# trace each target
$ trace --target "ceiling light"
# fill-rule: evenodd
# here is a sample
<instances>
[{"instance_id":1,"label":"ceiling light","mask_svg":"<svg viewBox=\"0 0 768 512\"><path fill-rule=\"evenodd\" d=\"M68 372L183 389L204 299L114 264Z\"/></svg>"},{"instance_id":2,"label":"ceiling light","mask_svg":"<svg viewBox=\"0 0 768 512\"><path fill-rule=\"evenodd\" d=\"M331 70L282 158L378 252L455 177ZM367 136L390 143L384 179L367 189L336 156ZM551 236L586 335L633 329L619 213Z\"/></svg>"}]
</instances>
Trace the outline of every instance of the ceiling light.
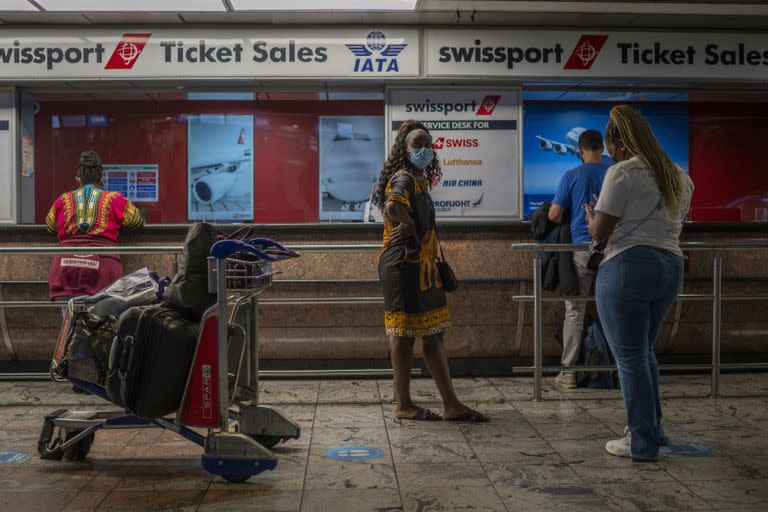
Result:
<instances>
[{"instance_id":1,"label":"ceiling light","mask_svg":"<svg viewBox=\"0 0 768 512\"><path fill-rule=\"evenodd\" d=\"M282 0L278 2L271 0L230 0L235 11L270 11L274 12L285 11L300 11L307 12L330 11L415 11L417 0Z\"/></svg>"},{"instance_id":2,"label":"ceiling light","mask_svg":"<svg viewBox=\"0 0 768 512\"><path fill-rule=\"evenodd\" d=\"M223 2L219 0L111 0L36 0L43 8L50 12L222 12L226 11Z\"/></svg>"},{"instance_id":3,"label":"ceiling light","mask_svg":"<svg viewBox=\"0 0 768 512\"><path fill-rule=\"evenodd\" d=\"M37 8L26 0L0 0L0 11L39 11Z\"/></svg>"}]
</instances>

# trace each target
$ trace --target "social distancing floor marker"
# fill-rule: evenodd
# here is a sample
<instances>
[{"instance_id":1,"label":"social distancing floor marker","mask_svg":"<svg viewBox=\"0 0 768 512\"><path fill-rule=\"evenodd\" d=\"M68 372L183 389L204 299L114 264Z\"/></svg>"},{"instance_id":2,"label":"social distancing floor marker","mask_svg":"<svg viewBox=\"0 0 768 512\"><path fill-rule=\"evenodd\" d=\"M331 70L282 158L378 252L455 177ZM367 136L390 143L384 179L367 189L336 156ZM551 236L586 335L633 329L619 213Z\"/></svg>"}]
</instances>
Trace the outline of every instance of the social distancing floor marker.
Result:
<instances>
[{"instance_id":1,"label":"social distancing floor marker","mask_svg":"<svg viewBox=\"0 0 768 512\"><path fill-rule=\"evenodd\" d=\"M29 458L29 454L26 452L15 450L0 450L0 464L10 464L22 462Z\"/></svg>"},{"instance_id":2,"label":"social distancing floor marker","mask_svg":"<svg viewBox=\"0 0 768 512\"><path fill-rule=\"evenodd\" d=\"M373 447L353 445L348 446L342 446L331 448L325 451L324 456L329 459L341 461L367 461L382 457L384 454L383 450Z\"/></svg>"}]
</instances>

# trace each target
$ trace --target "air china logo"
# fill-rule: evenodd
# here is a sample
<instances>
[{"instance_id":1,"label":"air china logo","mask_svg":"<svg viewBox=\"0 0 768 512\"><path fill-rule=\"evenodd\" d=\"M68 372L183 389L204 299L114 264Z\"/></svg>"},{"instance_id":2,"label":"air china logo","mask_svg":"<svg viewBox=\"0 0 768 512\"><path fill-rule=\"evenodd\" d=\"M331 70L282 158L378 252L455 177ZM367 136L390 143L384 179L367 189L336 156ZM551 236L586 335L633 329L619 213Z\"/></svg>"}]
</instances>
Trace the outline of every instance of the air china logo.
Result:
<instances>
[{"instance_id":1,"label":"air china logo","mask_svg":"<svg viewBox=\"0 0 768 512\"><path fill-rule=\"evenodd\" d=\"M479 140L475 138L476 139L458 139L446 138L441 136L434 139L433 142L433 149L440 150L446 148L474 148L479 147Z\"/></svg>"},{"instance_id":2,"label":"air china logo","mask_svg":"<svg viewBox=\"0 0 768 512\"><path fill-rule=\"evenodd\" d=\"M121 38L104 69L132 69L138 59L152 34L135 34L125 33Z\"/></svg>"},{"instance_id":3,"label":"air china logo","mask_svg":"<svg viewBox=\"0 0 768 512\"><path fill-rule=\"evenodd\" d=\"M579 40L563 69L582 70L589 70L598 56L608 37L607 35L583 35Z\"/></svg>"},{"instance_id":4,"label":"air china logo","mask_svg":"<svg viewBox=\"0 0 768 512\"><path fill-rule=\"evenodd\" d=\"M495 108L501 97L502 96L486 96L475 114L479 116L487 115L491 115Z\"/></svg>"},{"instance_id":5,"label":"air china logo","mask_svg":"<svg viewBox=\"0 0 768 512\"><path fill-rule=\"evenodd\" d=\"M353 72L383 72L392 73L399 72L399 66L397 58L402 51L406 48L407 44L387 44L387 40L385 34L380 31L372 31L367 34L365 44L346 44L346 46L356 57Z\"/></svg>"}]
</instances>

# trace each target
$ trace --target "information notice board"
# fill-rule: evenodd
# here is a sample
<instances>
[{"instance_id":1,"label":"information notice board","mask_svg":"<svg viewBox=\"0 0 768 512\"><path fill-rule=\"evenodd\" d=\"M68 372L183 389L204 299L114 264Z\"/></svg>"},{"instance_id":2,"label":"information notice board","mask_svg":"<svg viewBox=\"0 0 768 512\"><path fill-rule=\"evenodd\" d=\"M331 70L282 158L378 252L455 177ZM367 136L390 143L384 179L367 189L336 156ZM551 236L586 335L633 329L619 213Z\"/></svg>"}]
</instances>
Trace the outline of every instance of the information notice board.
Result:
<instances>
[{"instance_id":1,"label":"information notice board","mask_svg":"<svg viewBox=\"0 0 768 512\"><path fill-rule=\"evenodd\" d=\"M424 123L432 135L434 149L440 163L443 174L441 182L430 191L437 215L443 217L520 217L520 150L519 123L521 94L519 88L466 88L432 89L390 88L388 92L388 123L390 128L388 146L394 141L398 129L404 120L414 119Z\"/></svg>"},{"instance_id":2,"label":"information notice board","mask_svg":"<svg viewBox=\"0 0 768 512\"><path fill-rule=\"evenodd\" d=\"M104 170L104 188L108 190L119 192L132 202L157 202L159 185L158 176L158 165L151 164L121 165L109 164L103 166Z\"/></svg>"}]
</instances>

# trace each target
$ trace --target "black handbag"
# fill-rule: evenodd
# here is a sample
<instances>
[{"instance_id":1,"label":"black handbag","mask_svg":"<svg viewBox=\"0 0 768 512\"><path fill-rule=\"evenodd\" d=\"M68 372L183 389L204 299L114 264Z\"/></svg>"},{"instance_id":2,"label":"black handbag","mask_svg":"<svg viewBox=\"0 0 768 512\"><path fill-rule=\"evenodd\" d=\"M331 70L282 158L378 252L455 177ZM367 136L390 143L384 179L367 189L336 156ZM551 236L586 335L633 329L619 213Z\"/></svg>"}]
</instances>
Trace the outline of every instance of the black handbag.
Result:
<instances>
[{"instance_id":1,"label":"black handbag","mask_svg":"<svg viewBox=\"0 0 768 512\"><path fill-rule=\"evenodd\" d=\"M606 246L606 242L600 242L596 240L592 240L589 245L588 252L587 268L596 273L601 263L604 258Z\"/></svg>"},{"instance_id":2,"label":"black handbag","mask_svg":"<svg viewBox=\"0 0 768 512\"><path fill-rule=\"evenodd\" d=\"M458 289L458 282L452 269L446 260L445 260L436 223L435 224L435 232L438 240L439 256L437 263L437 269L439 274L443 289L446 292L452 292Z\"/></svg>"}]
</instances>

